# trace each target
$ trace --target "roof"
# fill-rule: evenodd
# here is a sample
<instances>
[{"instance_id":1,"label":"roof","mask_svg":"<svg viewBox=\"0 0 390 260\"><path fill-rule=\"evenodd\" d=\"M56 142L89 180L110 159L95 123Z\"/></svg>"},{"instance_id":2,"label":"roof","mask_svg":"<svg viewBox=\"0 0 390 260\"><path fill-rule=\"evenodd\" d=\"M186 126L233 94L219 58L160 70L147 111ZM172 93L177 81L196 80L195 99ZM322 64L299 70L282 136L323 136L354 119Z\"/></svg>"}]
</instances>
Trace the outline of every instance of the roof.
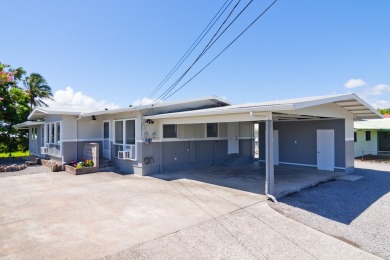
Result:
<instances>
[{"instance_id":1,"label":"roof","mask_svg":"<svg viewBox=\"0 0 390 260\"><path fill-rule=\"evenodd\" d=\"M149 109L148 114L156 114L160 112L166 113L182 111L207 108L213 106L213 107L218 106L226 106L231 104L227 100L216 96L210 96L208 97L198 98L176 101L166 102L162 102L151 105L147 105L135 106L127 108L114 109L110 110L105 110L95 111L87 113L83 113L81 116L83 117L92 116L113 114L126 112L130 112L144 110Z\"/></svg>"},{"instance_id":2,"label":"roof","mask_svg":"<svg viewBox=\"0 0 390 260\"><path fill-rule=\"evenodd\" d=\"M28 121L24 122L13 126L17 129L27 129L32 126L42 125L46 122L42 121Z\"/></svg>"},{"instance_id":3,"label":"roof","mask_svg":"<svg viewBox=\"0 0 390 260\"><path fill-rule=\"evenodd\" d=\"M311 107L329 103L333 103L345 109L354 115L357 120L382 118L383 116L377 111L355 94L341 94L337 95L333 95L309 97L293 99L281 100L256 103L250 103L238 105L234 105L198 110L184 112L161 114L145 117L150 119L169 118L176 118L183 117L200 116L224 114L230 114L246 112L275 112L289 110L293 110Z\"/></svg>"},{"instance_id":4,"label":"roof","mask_svg":"<svg viewBox=\"0 0 390 260\"><path fill-rule=\"evenodd\" d=\"M42 119L47 115L80 115L80 114L92 111L91 109L72 109L66 108L46 107L37 107L32 111L28 117L28 120L38 120Z\"/></svg>"},{"instance_id":5,"label":"roof","mask_svg":"<svg viewBox=\"0 0 390 260\"><path fill-rule=\"evenodd\" d=\"M359 121L354 123L354 127L355 129L366 130L390 130L390 118L387 118L383 119L378 119L363 121Z\"/></svg>"}]
</instances>

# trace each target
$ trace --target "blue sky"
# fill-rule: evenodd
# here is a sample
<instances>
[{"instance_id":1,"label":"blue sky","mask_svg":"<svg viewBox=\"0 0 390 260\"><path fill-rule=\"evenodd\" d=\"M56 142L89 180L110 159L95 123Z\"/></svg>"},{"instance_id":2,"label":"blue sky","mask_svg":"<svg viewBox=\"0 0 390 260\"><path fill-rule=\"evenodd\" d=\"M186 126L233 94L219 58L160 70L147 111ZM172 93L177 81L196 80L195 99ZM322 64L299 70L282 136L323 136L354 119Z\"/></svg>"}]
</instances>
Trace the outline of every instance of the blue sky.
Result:
<instances>
[{"instance_id":1,"label":"blue sky","mask_svg":"<svg viewBox=\"0 0 390 260\"><path fill-rule=\"evenodd\" d=\"M14 0L6 12L2 12L3 30L0 46L0 62L23 67L30 73L37 72L43 75L56 93L57 104L78 106L126 106L149 95L181 57L226 0L213 0L181 1L177 0L153 1L26 1ZM211 95L223 96L234 103L254 102L288 98L354 92L360 95L375 107L390 107L390 15L390 1L337 0L279 0L266 15L253 26L214 63L169 100L183 99ZM189 76L195 73L212 58L252 21L271 1L256 0L231 28L200 61ZM191 56L180 71L185 70L196 57ZM171 83L179 77L179 73L172 78ZM249 1L242 0L241 7ZM194 53L201 52L199 47Z\"/></svg>"}]
</instances>

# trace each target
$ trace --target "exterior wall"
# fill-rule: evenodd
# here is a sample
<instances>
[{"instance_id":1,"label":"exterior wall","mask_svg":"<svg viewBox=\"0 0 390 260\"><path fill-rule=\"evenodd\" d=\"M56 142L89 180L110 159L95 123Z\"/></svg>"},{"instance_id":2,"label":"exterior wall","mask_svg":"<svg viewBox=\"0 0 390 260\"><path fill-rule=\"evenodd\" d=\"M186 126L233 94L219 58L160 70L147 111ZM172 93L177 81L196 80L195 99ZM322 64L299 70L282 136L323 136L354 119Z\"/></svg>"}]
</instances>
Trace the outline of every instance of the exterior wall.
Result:
<instances>
[{"instance_id":1,"label":"exterior wall","mask_svg":"<svg viewBox=\"0 0 390 260\"><path fill-rule=\"evenodd\" d=\"M378 134L377 130L357 130L356 133L356 142L354 142L354 157L362 156L363 152L365 150L364 154L372 154L376 155L378 150ZM370 141L366 141L366 131L370 131L371 133L371 139Z\"/></svg>"},{"instance_id":2,"label":"exterior wall","mask_svg":"<svg viewBox=\"0 0 390 260\"><path fill-rule=\"evenodd\" d=\"M77 135L77 139L80 140L84 141L97 140L102 140L103 136L103 128L102 130L103 125L102 121L98 120L92 120L91 117L87 117L89 118L85 118L78 120Z\"/></svg>"},{"instance_id":3,"label":"exterior wall","mask_svg":"<svg viewBox=\"0 0 390 260\"><path fill-rule=\"evenodd\" d=\"M201 141L192 141L170 142L162 142L162 155L163 171L166 172L173 171L218 165L222 163L227 157L227 140L203 140Z\"/></svg>"},{"instance_id":4,"label":"exterior wall","mask_svg":"<svg viewBox=\"0 0 390 260\"><path fill-rule=\"evenodd\" d=\"M279 163L286 163L301 164L311 166L317 166L317 129L335 129L335 167L344 168L346 167L346 153L345 130L344 119L335 119L333 120L320 120L306 121L274 122L274 130L279 130ZM259 160L265 160L265 124L261 122L259 125Z\"/></svg>"},{"instance_id":5,"label":"exterior wall","mask_svg":"<svg viewBox=\"0 0 390 260\"><path fill-rule=\"evenodd\" d=\"M155 142L148 144L142 143L142 151L143 157L138 159L140 165L137 167L142 167L142 175L146 175L161 172L166 172L175 171L205 167L221 164L227 157L227 140L200 140L198 141L195 140L191 141L177 141ZM146 164L146 160L149 160L150 164Z\"/></svg>"}]
</instances>

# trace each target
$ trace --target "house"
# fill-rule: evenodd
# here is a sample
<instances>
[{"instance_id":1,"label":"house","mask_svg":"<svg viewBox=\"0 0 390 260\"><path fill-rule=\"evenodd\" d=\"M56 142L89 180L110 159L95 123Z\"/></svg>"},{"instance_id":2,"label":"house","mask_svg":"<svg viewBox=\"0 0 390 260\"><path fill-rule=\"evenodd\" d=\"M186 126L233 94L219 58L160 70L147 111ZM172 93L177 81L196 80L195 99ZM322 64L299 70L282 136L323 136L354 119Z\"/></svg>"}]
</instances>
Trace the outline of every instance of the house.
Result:
<instances>
[{"instance_id":1,"label":"house","mask_svg":"<svg viewBox=\"0 0 390 260\"><path fill-rule=\"evenodd\" d=\"M373 155L378 155L378 152L386 152L390 155L390 118L386 118L382 119L376 119L354 122L355 133L354 137L355 147L355 157L358 157L370 154Z\"/></svg>"},{"instance_id":2,"label":"house","mask_svg":"<svg viewBox=\"0 0 390 260\"><path fill-rule=\"evenodd\" d=\"M266 192L272 195L273 187L274 165L281 164L313 167L321 170L353 172L354 163L354 120L382 118L379 113L355 94L344 94L303 98L237 105L231 105L225 100L215 97L204 98L119 109L84 112L64 111L54 111L48 108L36 108L29 116L30 121L17 126L30 129L30 153L40 156L46 153L45 157L63 162L79 159L83 144L87 142L98 142L101 146L101 157L111 160L123 171L142 175L218 165L230 158L234 160L231 156L265 161L266 166L267 186Z\"/></svg>"}]
</instances>

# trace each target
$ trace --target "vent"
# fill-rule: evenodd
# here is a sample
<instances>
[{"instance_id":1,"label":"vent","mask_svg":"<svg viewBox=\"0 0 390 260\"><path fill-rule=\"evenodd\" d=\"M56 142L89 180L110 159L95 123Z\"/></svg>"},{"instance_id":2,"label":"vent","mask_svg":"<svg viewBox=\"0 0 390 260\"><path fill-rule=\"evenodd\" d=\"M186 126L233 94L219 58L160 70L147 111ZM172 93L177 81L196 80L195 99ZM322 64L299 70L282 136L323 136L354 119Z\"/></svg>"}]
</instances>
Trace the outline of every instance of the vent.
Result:
<instances>
[{"instance_id":1,"label":"vent","mask_svg":"<svg viewBox=\"0 0 390 260\"><path fill-rule=\"evenodd\" d=\"M41 154L48 154L48 147L41 147Z\"/></svg>"}]
</instances>

